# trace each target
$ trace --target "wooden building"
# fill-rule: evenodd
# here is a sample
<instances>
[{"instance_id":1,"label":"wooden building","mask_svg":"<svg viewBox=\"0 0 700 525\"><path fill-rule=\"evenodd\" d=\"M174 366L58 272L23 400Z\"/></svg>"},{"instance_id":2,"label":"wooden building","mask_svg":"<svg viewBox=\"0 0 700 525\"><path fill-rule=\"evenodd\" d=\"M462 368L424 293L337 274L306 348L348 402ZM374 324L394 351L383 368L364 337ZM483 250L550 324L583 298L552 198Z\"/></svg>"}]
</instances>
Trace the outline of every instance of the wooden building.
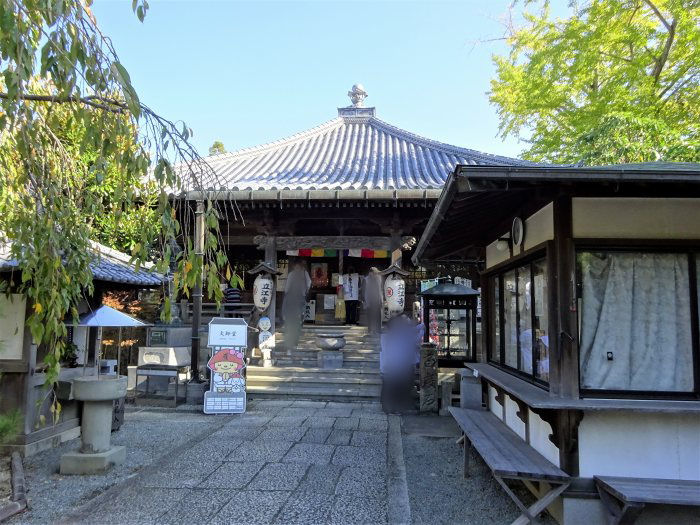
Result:
<instances>
[{"instance_id":1,"label":"wooden building","mask_svg":"<svg viewBox=\"0 0 700 525\"><path fill-rule=\"evenodd\" d=\"M565 473L567 490L548 508L561 523L632 522L636 516L639 523L689 523L696 519L700 498L700 320L698 315L700 232L700 164L655 163L601 167L518 167L458 166L448 181L412 259L418 264L459 255L484 259L482 294L483 343L479 363L469 367L483 385L483 403L490 413L454 411L456 419L466 414L465 427L482 427L490 439L512 439L510 450L484 452L487 463L500 453L526 458L529 449ZM534 474L520 477L540 496L552 487ZM497 479L509 477L492 466Z\"/></svg>"},{"instance_id":2,"label":"wooden building","mask_svg":"<svg viewBox=\"0 0 700 525\"><path fill-rule=\"evenodd\" d=\"M69 327L69 342L75 343L76 361L70 364L64 360L59 374L58 385L54 391L46 387L43 361L48 349L34 344L29 328L25 324L25 319L31 313L32 307L23 294L11 292L21 282L21 272L18 261L12 258L8 243L0 243L0 279L10 283L8 295L0 294L0 412L6 415L18 410L22 418L17 435L5 447L29 456L80 436L80 403L71 397L71 381L74 377L96 374L98 365L99 332L97 328ZM92 248L94 257L92 265L94 292L78 306L78 314L87 313L99 307L105 292L159 288L163 282L163 277L143 267L137 271L131 263L129 256L93 241ZM50 407L55 395L63 406L59 420L53 424Z\"/></svg>"},{"instance_id":3,"label":"wooden building","mask_svg":"<svg viewBox=\"0 0 700 525\"><path fill-rule=\"evenodd\" d=\"M349 93L352 105L337 109L337 117L321 125L271 143L206 158L216 175L207 194L189 192L186 197L193 207L205 197L215 200L226 217L220 224L230 261L240 270L251 268L262 260L284 272L278 280L276 304L281 303L285 272L291 259L301 257L311 271L313 283L310 295L317 308L309 321L318 324L339 324L331 308L336 291L332 275L352 269L363 276L373 266L381 270L391 265L391 252L411 250L426 224L448 175L456 165L529 165L525 161L483 153L434 141L395 127L377 118L375 108L364 107L365 91L357 84ZM403 257L403 263L412 274L407 281L407 303L413 299L416 279L425 278L424 270L411 266L410 257ZM280 313L274 302L266 313L273 320L272 333ZM251 299L244 294L244 302Z\"/></svg>"}]
</instances>

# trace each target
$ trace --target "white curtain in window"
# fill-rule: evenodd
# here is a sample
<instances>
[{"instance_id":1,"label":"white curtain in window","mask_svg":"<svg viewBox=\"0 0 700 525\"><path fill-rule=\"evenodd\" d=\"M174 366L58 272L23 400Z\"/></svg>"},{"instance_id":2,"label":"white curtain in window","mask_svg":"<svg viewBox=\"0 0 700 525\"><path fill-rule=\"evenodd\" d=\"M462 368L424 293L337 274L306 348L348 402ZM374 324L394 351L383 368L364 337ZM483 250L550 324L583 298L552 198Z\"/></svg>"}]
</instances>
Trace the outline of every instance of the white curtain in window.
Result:
<instances>
[{"instance_id":1,"label":"white curtain in window","mask_svg":"<svg viewBox=\"0 0 700 525\"><path fill-rule=\"evenodd\" d=\"M593 389L654 391L693 391L693 370L688 269L687 256L682 254L626 253L580 253L579 258L583 284L580 356L582 388Z\"/></svg>"}]
</instances>

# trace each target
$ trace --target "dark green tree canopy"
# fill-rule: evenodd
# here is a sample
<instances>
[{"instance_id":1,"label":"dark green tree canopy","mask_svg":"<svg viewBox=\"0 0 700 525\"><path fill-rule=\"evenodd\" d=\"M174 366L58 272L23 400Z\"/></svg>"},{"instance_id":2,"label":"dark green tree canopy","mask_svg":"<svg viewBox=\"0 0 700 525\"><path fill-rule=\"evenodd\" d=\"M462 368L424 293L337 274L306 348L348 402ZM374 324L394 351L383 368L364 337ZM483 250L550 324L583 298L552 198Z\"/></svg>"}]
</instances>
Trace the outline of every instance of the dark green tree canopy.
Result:
<instances>
[{"instance_id":1,"label":"dark green tree canopy","mask_svg":"<svg viewBox=\"0 0 700 525\"><path fill-rule=\"evenodd\" d=\"M530 0L522 3L524 27L508 29L508 39L511 49L509 56L496 56L497 75L492 81L490 99L499 112L502 136L516 136L530 144L523 156L533 160L572 163L598 164L663 160L674 161L700 161L700 0L592 0L572 3L570 17L557 20L550 15L549 1Z\"/></svg>"}]
</instances>

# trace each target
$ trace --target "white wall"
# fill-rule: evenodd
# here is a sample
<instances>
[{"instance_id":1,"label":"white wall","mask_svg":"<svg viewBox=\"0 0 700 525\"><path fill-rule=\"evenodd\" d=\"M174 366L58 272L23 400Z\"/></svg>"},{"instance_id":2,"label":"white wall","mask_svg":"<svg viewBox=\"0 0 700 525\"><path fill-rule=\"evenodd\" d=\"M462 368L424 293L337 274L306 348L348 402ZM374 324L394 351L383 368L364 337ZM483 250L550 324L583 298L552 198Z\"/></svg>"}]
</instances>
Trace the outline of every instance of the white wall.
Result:
<instances>
[{"instance_id":1,"label":"white wall","mask_svg":"<svg viewBox=\"0 0 700 525\"><path fill-rule=\"evenodd\" d=\"M530 439L530 445L542 455L555 465L560 467L559 449L550 441L549 437L552 432L551 425L540 418L541 417L531 410L529 410L529 418L528 416Z\"/></svg>"},{"instance_id":2,"label":"white wall","mask_svg":"<svg viewBox=\"0 0 700 525\"><path fill-rule=\"evenodd\" d=\"M26 298L21 294L12 294L8 296L4 294L0 294L0 359L22 359L23 355L23 349L25 322Z\"/></svg>"},{"instance_id":3,"label":"white wall","mask_svg":"<svg viewBox=\"0 0 700 525\"><path fill-rule=\"evenodd\" d=\"M517 415L519 408L516 402L509 396L505 394L506 423L510 428L524 440L526 440L526 428L524 423Z\"/></svg>"},{"instance_id":4,"label":"white wall","mask_svg":"<svg viewBox=\"0 0 700 525\"><path fill-rule=\"evenodd\" d=\"M580 476L585 477L600 475L696 480L700 480L700 415L688 415L617 412L587 412L579 426L579 464Z\"/></svg>"},{"instance_id":5,"label":"white wall","mask_svg":"<svg viewBox=\"0 0 700 525\"><path fill-rule=\"evenodd\" d=\"M695 199L641 198L572 198L573 235L579 238L587 238L692 239L700 239L700 207Z\"/></svg>"},{"instance_id":6,"label":"white wall","mask_svg":"<svg viewBox=\"0 0 700 525\"><path fill-rule=\"evenodd\" d=\"M554 238L553 209L552 202L539 210L525 220L525 235L523 244L521 248L514 250L514 256L518 255L522 252ZM494 240L492 243L486 246L486 267L489 268L495 265L508 260L510 257L510 253L508 249L501 251L496 249L497 240ZM504 232L501 236L506 237L510 236L509 232Z\"/></svg>"},{"instance_id":7,"label":"white wall","mask_svg":"<svg viewBox=\"0 0 700 525\"><path fill-rule=\"evenodd\" d=\"M497 402L496 399L497 392L493 387L489 386L488 390L489 404L489 409L494 415L500 419L502 419L502 405Z\"/></svg>"},{"instance_id":8,"label":"white wall","mask_svg":"<svg viewBox=\"0 0 700 525\"><path fill-rule=\"evenodd\" d=\"M559 459L559 449L549 440L549 436L552 432L551 426L543 420L536 414L529 409L528 419L529 435L529 444L536 450L556 466L560 466ZM517 415L518 406L508 394L504 395L505 413L505 418L504 423L525 441L527 435L525 425ZM497 393L495 388L488 386L489 407L490 411L503 422L503 407L495 399Z\"/></svg>"}]
</instances>

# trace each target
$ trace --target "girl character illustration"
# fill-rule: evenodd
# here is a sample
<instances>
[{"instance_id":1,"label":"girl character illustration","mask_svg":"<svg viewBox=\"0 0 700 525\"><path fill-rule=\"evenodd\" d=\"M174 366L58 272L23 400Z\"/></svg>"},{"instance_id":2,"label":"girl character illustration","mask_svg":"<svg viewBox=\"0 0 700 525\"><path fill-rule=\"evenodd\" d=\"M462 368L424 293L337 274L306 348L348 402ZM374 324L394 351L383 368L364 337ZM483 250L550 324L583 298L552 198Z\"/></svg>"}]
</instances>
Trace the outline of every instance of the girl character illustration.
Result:
<instances>
[{"instance_id":1,"label":"girl character illustration","mask_svg":"<svg viewBox=\"0 0 700 525\"><path fill-rule=\"evenodd\" d=\"M219 393L226 392L238 392L245 388L245 380L242 376L242 372L245 365L243 353L232 349L223 349L216 352L210 359L207 366L213 372L213 386L212 391Z\"/></svg>"}]
</instances>

